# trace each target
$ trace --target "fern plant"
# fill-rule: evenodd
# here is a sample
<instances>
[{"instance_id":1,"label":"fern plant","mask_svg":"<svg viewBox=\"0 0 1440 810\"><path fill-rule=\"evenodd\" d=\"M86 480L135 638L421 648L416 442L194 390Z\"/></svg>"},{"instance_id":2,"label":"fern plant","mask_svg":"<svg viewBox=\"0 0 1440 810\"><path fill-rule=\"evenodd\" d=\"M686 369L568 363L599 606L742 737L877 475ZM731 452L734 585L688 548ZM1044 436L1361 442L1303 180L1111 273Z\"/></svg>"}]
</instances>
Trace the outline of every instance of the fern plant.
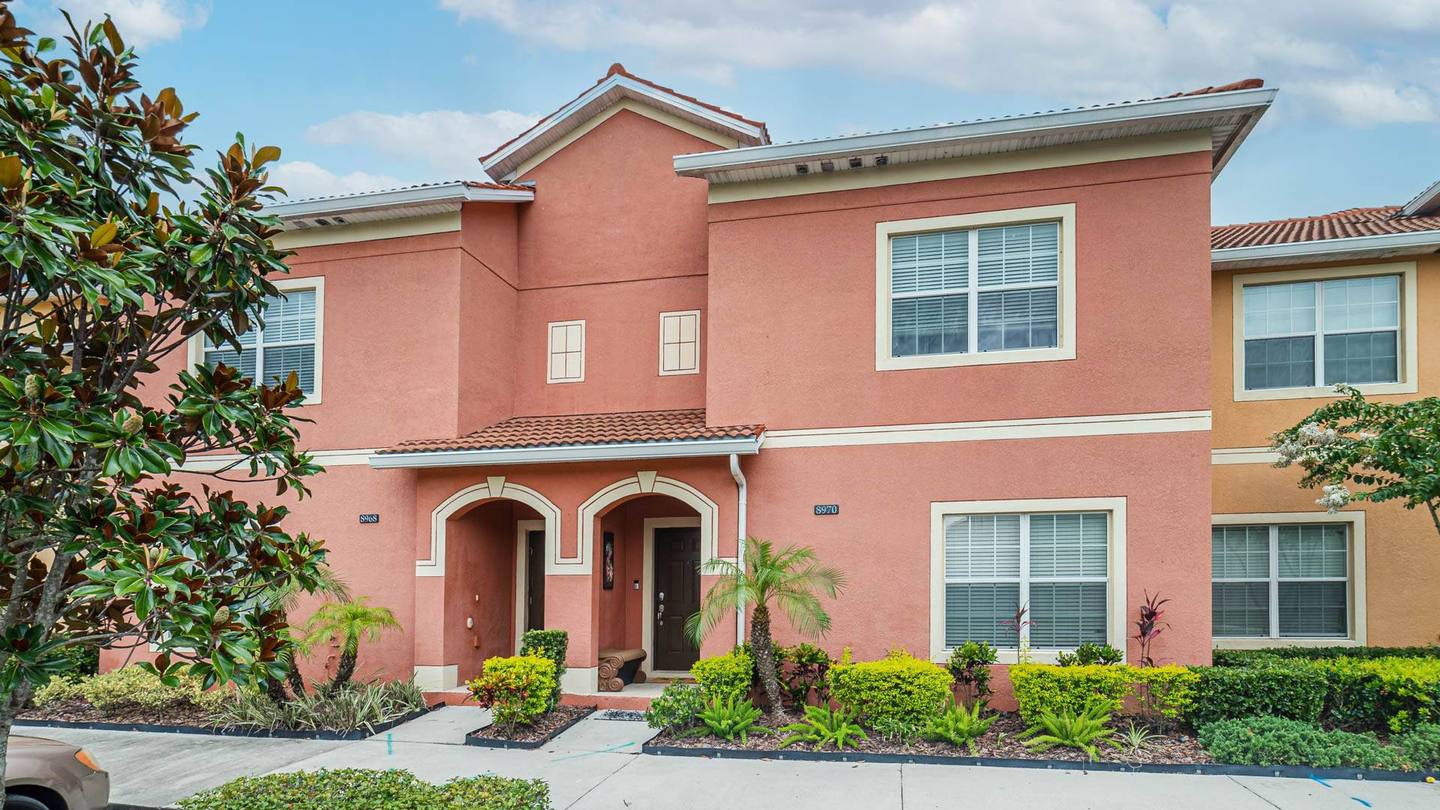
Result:
<instances>
[{"instance_id":1,"label":"fern plant","mask_svg":"<svg viewBox=\"0 0 1440 810\"><path fill-rule=\"evenodd\" d=\"M827 744L833 744L838 751L848 747L859 747L859 740L868 740L868 736L856 721L854 713L847 709L832 710L826 707L806 705L804 709L805 715L804 720L783 726L780 731L790 734L778 745L783 748L802 741L822 750Z\"/></svg>"},{"instance_id":2,"label":"fern plant","mask_svg":"<svg viewBox=\"0 0 1440 810\"><path fill-rule=\"evenodd\" d=\"M1098 744L1115 745L1113 740L1114 730L1107 725L1112 715L1100 704L1090 704L1078 715L1068 709L1056 714L1048 711L1043 713L1038 722L1020 736L1029 738L1023 743L1032 750L1041 751L1056 747L1069 747L1078 749L1086 753L1092 761L1099 758Z\"/></svg>"},{"instance_id":3,"label":"fern plant","mask_svg":"<svg viewBox=\"0 0 1440 810\"><path fill-rule=\"evenodd\" d=\"M940 714L928 720L921 733L926 740L947 742L958 747L965 746L972 755L976 752L976 740L985 734L999 715L984 716L984 705L978 701L967 707L961 703L957 703L952 696Z\"/></svg>"},{"instance_id":4,"label":"fern plant","mask_svg":"<svg viewBox=\"0 0 1440 810\"><path fill-rule=\"evenodd\" d=\"M764 727L756 724L762 713L748 698L732 696L724 699L717 698L709 702L697 717L703 727L690 731L690 736L698 736L708 733L733 743L737 738L743 744L748 741L748 736L751 731L765 731Z\"/></svg>"}]
</instances>

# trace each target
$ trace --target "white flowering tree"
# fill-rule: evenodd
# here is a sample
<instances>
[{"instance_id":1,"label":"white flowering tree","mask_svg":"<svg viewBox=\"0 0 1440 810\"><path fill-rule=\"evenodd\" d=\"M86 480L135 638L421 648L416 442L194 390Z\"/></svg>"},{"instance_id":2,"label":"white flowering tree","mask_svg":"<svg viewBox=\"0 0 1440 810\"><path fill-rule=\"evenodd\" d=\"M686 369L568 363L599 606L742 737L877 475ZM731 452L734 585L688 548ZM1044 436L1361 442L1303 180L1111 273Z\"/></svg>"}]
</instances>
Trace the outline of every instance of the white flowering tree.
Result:
<instances>
[{"instance_id":1,"label":"white flowering tree","mask_svg":"<svg viewBox=\"0 0 1440 810\"><path fill-rule=\"evenodd\" d=\"M1281 455L1277 467L1298 466L1305 472L1299 486L1306 488L1320 487L1323 494L1316 502L1333 513L1352 501L1384 502L1399 501L1407 510L1425 506L1440 535L1440 396L1399 403L1369 402L1357 389L1342 384L1335 389L1345 397L1324 405L1295 426L1272 436L1272 448Z\"/></svg>"}]
</instances>

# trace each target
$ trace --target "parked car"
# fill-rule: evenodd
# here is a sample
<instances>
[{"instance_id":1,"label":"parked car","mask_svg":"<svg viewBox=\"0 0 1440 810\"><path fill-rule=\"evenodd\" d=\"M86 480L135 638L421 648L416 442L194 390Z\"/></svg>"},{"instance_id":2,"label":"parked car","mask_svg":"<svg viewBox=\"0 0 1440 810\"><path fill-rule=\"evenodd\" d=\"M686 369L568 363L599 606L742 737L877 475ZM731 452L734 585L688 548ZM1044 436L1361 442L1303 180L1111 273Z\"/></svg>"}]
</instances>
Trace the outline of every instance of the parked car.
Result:
<instances>
[{"instance_id":1,"label":"parked car","mask_svg":"<svg viewBox=\"0 0 1440 810\"><path fill-rule=\"evenodd\" d=\"M9 740L5 782L4 810L102 810L109 805L109 776L83 748L60 741L36 737L12 735Z\"/></svg>"}]
</instances>

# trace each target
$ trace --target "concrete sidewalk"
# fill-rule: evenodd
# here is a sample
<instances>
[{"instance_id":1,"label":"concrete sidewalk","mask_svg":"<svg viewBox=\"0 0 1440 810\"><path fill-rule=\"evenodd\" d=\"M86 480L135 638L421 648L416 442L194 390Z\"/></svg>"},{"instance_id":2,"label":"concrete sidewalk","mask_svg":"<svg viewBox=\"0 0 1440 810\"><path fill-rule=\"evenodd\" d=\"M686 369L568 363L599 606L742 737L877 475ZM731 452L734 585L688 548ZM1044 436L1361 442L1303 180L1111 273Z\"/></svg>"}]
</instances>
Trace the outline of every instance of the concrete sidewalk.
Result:
<instances>
[{"instance_id":1,"label":"concrete sidewalk","mask_svg":"<svg viewBox=\"0 0 1440 810\"><path fill-rule=\"evenodd\" d=\"M52 729L30 731L85 745L112 774L115 803L157 808L240 775L325 768L403 768L436 783L458 776L487 774L546 779L556 810L719 810L808 807L949 810L959 807L1125 810L1320 810L1371 807L1380 810L1440 807L1440 787L1421 783L1368 782L1185 775L1102 773L931 765L897 765L735 760L639 756L639 748L653 734L643 723L602 719L594 714L537 751L490 749L462 745L464 732L488 722L488 716L475 708L449 707L362 742L328 742Z\"/></svg>"}]
</instances>

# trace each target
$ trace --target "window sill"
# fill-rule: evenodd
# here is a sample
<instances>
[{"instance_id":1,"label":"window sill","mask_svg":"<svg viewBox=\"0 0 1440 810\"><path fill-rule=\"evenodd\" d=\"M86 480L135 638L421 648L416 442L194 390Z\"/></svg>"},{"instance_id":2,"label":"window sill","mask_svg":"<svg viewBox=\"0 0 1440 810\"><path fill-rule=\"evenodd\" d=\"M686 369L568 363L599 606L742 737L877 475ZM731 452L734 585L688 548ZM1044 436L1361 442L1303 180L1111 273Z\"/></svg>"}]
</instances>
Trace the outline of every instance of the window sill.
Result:
<instances>
[{"instance_id":1,"label":"window sill","mask_svg":"<svg viewBox=\"0 0 1440 810\"><path fill-rule=\"evenodd\" d=\"M1284 647L1356 647L1363 646L1362 642L1352 638L1251 637L1234 637L1230 638L1216 637L1212 639L1212 648L1227 650L1248 650Z\"/></svg>"},{"instance_id":2,"label":"window sill","mask_svg":"<svg viewBox=\"0 0 1440 810\"><path fill-rule=\"evenodd\" d=\"M1048 649L1031 649L1028 653L1028 664L1057 664L1059 655L1063 652L1068 654L1074 650ZM1015 665L1020 663L1018 650L1012 648L1008 649L1000 648L997 652L997 665ZM945 649L940 655L933 658L933 662L945 666L953 649Z\"/></svg>"},{"instance_id":3,"label":"window sill","mask_svg":"<svg viewBox=\"0 0 1440 810\"><path fill-rule=\"evenodd\" d=\"M876 371L903 370L1001 364L1017 364L1071 360L1077 359L1073 345L1042 349L1030 349L969 353L922 355L900 357L882 356L877 358Z\"/></svg>"},{"instance_id":4,"label":"window sill","mask_svg":"<svg viewBox=\"0 0 1440 810\"><path fill-rule=\"evenodd\" d=\"M1234 396L1235 402L1299 399L1335 399L1340 397L1333 386L1260 389L1251 390L1237 389ZM1419 392L1415 382L1399 382L1397 383L1380 383L1362 384L1353 386L1363 394L1370 395L1399 394L1411 394Z\"/></svg>"}]
</instances>

